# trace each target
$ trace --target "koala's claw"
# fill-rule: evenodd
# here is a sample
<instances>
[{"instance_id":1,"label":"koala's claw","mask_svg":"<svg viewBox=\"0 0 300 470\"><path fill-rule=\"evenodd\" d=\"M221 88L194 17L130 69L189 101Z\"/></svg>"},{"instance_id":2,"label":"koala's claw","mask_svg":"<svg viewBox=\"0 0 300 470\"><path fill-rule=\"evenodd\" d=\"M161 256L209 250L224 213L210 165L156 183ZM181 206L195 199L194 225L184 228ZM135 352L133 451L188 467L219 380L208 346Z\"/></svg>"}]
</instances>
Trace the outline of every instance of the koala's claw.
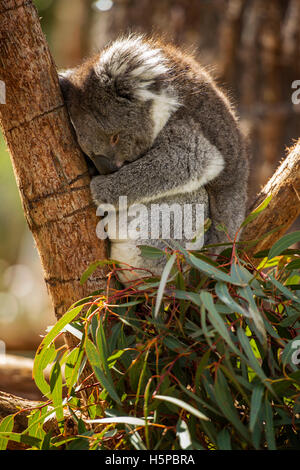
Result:
<instances>
[{"instance_id":1,"label":"koala's claw","mask_svg":"<svg viewBox=\"0 0 300 470\"><path fill-rule=\"evenodd\" d=\"M105 190L106 184L105 180L105 176L99 175L97 176L92 178L91 180L90 187L93 201L97 204L106 203Z\"/></svg>"},{"instance_id":2,"label":"koala's claw","mask_svg":"<svg viewBox=\"0 0 300 470\"><path fill-rule=\"evenodd\" d=\"M116 201L114 200L113 183L108 175L99 175L91 179L90 187L93 201L98 205L101 204L111 204L115 205Z\"/></svg>"}]
</instances>

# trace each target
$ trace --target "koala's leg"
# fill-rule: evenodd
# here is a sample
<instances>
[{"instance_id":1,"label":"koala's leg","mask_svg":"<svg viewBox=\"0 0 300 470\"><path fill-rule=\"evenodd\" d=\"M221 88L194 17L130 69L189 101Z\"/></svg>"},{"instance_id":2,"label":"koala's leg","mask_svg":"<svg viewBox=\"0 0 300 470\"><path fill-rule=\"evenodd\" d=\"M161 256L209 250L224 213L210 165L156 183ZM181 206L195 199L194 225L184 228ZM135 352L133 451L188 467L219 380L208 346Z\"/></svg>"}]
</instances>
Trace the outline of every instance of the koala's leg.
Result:
<instances>
[{"instance_id":1,"label":"koala's leg","mask_svg":"<svg viewBox=\"0 0 300 470\"><path fill-rule=\"evenodd\" d=\"M204 186L197 191L180 194L171 197L166 195L158 198L151 203L144 205L147 210L139 213L138 233L141 235L136 238L123 240L119 239L111 240L111 248L110 257L121 262L133 267L132 269L124 264L118 275L119 279L124 285L143 277L148 277L152 274L156 276L161 275L167 261L167 258L163 253L161 257L153 259L143 257L140 250L139 245L145 245L157 248L162 251L166 249L177 249L178 245L188 250L198 250L202 248L205 219L209 216L208 201L208 196ZM128 217L128 221L133 221ZM194 238L198 239L198 243Z\"/></svg>"},{"instance_id":2,"label":"koala's leg","mask_svg":"<svg viewBox=\"0 0 300 470\"><path fill-rule=\"evenodd\" d=\"M213 184L207 186L207 191L209 195L210 213L210 217L212 221L212 225L209 232L207 244L212 244L225 243L229 242L228 235L232 242L235 238L245 217L246 205L247 199L246 184L242 181L229 186L218 187L214 187ZM228 236L224 232L217 229L219 224L225 226ZM222 247L215 252L222 251ZM240 233L239 231L237 239L239 238Z\"/></svg>"}]
</instances>

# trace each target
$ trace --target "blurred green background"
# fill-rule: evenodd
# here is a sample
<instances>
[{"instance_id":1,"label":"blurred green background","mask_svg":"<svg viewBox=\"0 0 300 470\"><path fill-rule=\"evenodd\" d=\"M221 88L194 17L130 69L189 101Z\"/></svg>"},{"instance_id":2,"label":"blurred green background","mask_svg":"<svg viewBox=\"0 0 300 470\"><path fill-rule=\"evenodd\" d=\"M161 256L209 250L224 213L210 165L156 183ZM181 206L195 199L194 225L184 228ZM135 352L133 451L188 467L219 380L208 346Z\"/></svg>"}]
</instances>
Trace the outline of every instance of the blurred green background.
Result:
<instances>
[{"instance_id":1,"label":"blurred green background","mask_svg":"<svg viewBox=\"0 0 300 470\"><path fill-rule=\"evenodd\" d=\"M244 131L250 137L252 152L249 200L273 173L278 163L285 156L285 150L300 134L300 106L291 101L293 81L300 79L300 1L294 0L187 0L35 0L41 19L41 23L58 68L73 67L89 54L97 51L110 40L127 31L158 32L175 43L195 52L198 57L218 79L219 83L237 105ZM46 325L53 324L54 320L43 279L40 263L31 235L26 225L6 145L0 135L0 340L5 342L8 351L34 350L39 343Z\"/></svg>"}]
</instances>

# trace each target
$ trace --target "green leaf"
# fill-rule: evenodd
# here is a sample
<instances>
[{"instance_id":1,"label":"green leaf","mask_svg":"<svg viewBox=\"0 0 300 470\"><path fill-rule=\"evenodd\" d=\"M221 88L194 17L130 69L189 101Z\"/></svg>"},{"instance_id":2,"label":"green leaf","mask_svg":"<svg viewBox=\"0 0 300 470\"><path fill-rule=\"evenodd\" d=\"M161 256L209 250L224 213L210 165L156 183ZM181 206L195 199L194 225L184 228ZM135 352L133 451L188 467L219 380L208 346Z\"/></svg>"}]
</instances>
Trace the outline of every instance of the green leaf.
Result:
<instances>
[{"instance_id":1,"label":"green leaf","mask_svg":"<svg viewBox=\"0 0 300 470\"><path fill-rule=\"evenodd\" d=\"M269 204L272 198L272 195L270 195L254 210L252 211L244 221L241 226L241 228L244 227L257 218L260 214Z\"/></svg>"},{"instance_id":2,"label":"green leaf","mask_svg":"<svg viewBox=\"0 0 300 470\"><path fill-rule=\"evenodd\" d=\"M240 343L248 358L249 362L249 363L258 376L262 381L265 386L273 393L273 390L270 384L267 380L267 378L254 354L249 341L246 335L243 330L239 327L237 333Z\"/></svg>"},{"instance_id":3,"label":"green leaf","mask_svg":"<svg viewBox=\"0 0 300 470\"><path fill-rule=\"evenodd\" d=\"M189 390L185 387L179 382L180 383L178 383L183 392L187 395L193 400L194 400L202 406L200 407L203 407L215 414L221 416L222 416L220 412L215 408L209 405L208 401L206 400L201 399L199 396ZM202 412L200 408L198 410Z\"/></svg>"},{"instance_id":4,"label":"green leaf","mask_svg":"<svg viewBox=\"0 0 300 470\"><path fill-rule=\"evenodd\" d=\"M160 307L162 301L163 295L168 278L174 263L176 259L176 253L173 253L173 254L168 261L165 266L161 276L161 279L157 293L156 303L155 308L154 317L157 318L159 313Z\"/></svg>"},{"instance_id":5,"label":"green leaf","mask_svg":"<svg viewBox=\"0 0 300 470\"><path fill-rule=\"evenodd\" d=\"M292 245L300 241L300 231L296 231L288 234L284 236L274 244L270 250L268 255L268 259L271 259L275 257L280 255L284 250L288 248Z\"/></svg>"},{"instance_id":6,"label":"green leaf","mask_svg":"<svg viewBox=\"0 0 300 470\"><path fill-rule=\"evenodd\" d=\"M300 270L300 259L296 259L292 261L284 268L287 270Z\"/></svg>"},{"instance_id":7,"label":"green leaf","mask_svg":"<svg viewBox=\"0 0 300 470\"><path fill-rule=\"evenodd\" d=\"M272 407L269 401L267 396L266 395L265 402L265 433L269 451L270 450L276 450L276 446L274 430L273 416Z\"/></svg>"},{"instance_id":8,"label":"green leaf","mask_svg":"<svg viewBox=\"0 0 300 470\"><path fill-rule=\"evenodd\" d=\"M33 377L39 389L44 392L45 395L48 395L50 392L50 388L44 377L43 373L47 366L55 360L56 354L55 346L52 344L45 348L41 352L39 358L39 364L38 368L39 369L35 368L35 364L34 362L33 373ZM36 358L37 360L37 355Z\"/></svg>"},{"instance_id":9,"label":"green leaf","mask_svg":"<svg viewBox=\"0 0 300 470\"><path fill-rule=\"evenodd\" d=\"M269 273L269 278L272 284L279 290L283 293L285 297L292 300L297 303L300 303L300 298L299 298L291 292L288 288L284 286L278 281L270 274Z\"/></svg>"},{"instance_id":10,"label":"green leaf","mask_svg":"<svg viewBox=\"0 0 300 470\"><path fill-rule=\"evenodd\" d=\"M150 399L150 392L151 382L152 378L149 378L144 391L144 407L143 405L145 420L145 437L148 451L150 449L149 432L148 413L148 407Z\"/></svg>"},{"instance_id":11,"label":"green leaf","mask_svg":"<svg viewBox=\"0 0 300 470\"><path fill-rule=\"evenodd\" d=\"M0 425L0 451L2 450L6 450L8 442L8 439L1 437L1 433L4 432L4 433L8 432L8 433L12 431L13 430L14 422L14 415L9 415L2 419Z\"/></svg>"},{"instance_id":12,"label":"green leaf","mask_svg":"<svg viewBox=\"0 0 300 470\"><path fill-rule=\"evenodd\" d=\"M156 259L161 258L161 257L166 255L165 252L157 248L151 246L145 245L138 245L138 249L139 248L141 252L141 256L148 259Z\"/></svg>"},{"instance_id":13,"label":"green leaf","mask_svg":"<svg viewBox=\"0 0 300 470\"><path fill-rule=\"evenodd\" d=\"M181 400L177 398L172 397L163 395L157 395L153 396L153 399L156 399L168 402L178 406L179 407L184 409L195 416L202 420L209 421L209 418L198 410L192 406Z\"/></svg>"},{"instance_id":14,"label":"green leaf","mask_svg":"<svg viewBox=\"0 0 300 470\"><path fill-rule=\"evenodd\" d=\"M198 293L180 290L176 289L174 292L175 298L179 299L193 302L196 305L200 307L201 306L201 302L200 297Z\"/></svg>"},{"instance_id":15,"label":"green leaf","mask_svg":"<svg viewBox=\"0 0 300 470\"><path fill-rule=\"evenodd\" d=\"M50 450L51 448L51 440L52 434L50 431L49 433L45 433L41 446L41 450Z\"/></svg>"},{"instance_id":16,"label":"green leaf","mask_svg":"<svg viewBox=\"0 0 300 470\"><path fill-rule=\"evenodd\" d=\"M100 260L93 263L86 269L82 275L80 280L80 284L84 284L91 275L95 272L98 267L103 267L107 265L112 265L117 263L116 261L112 260Z\"/></svg>"},{"instance_id":17,"label":"green leaf","mask_svg":"<svg viewBox=\"0 0 300 470\"><path fill-rule=\"evenodd\" d=\"M117 361L125 352L124 350L120 350L118 351L107 358L107 362L110 369L111 368L115 365Z\"/></svg>"},{"instance_id":18,"label":"green leaf","mask_svg":"<svg viewBox=\"0 0 300 470\"><path fill-rule=\"evenodd\" d=\"M81 437L70 440L72 441L68 444L67 449L67 450L76 451L82 451L89 450L89 440L87 437L93 435L92 434L92 432L88 432L83 434L83 435L87 435L86 439L85 437Z\"/></svg>"},{"instance_id":19,"label":"green leaf","mask_svg":"<svg viewBox=\"0 0 300 470\"><path fill-rule=\"evenodd\" d=\"M228 385L224 376L220 369L218 369L217 378L214 389L217 403L219 408L223 414L233 425L240 434L249 442L249 435L246 427L242 423L239 418L237 411L233 403L233 398L229 390Z\"/></svg>"},{"instance_id":20,"label":"green leaf","mask_svg":"<svg viewBox=\"0 0 300 470\"><path fill-rule=\"evenodd\" d=\"M218 282L215 287L216 293L222 302L226 305L234 312L240 313L242 315L247 317L249 316L249 312L236 302L234 300L230 295L228 290L227 285L222 282Z\"/></svg>"},{"instance_id":21,"label":"green leaf","mask_svg":"<svg viewBox=\"0 0 300 470\"><path fill-rule=\"evenodd\" d=\"M172 335L167 335L163 340L164 343L169 349L178 353L182 353L186 351L187 350L187 346Z\"/></svg>"},{"instance_id":22,"label":"green leaf","mask_svg":"<svg viewBox=\"0 0 300 470\"><path fill-rule=\"evenodd\" d=\"M55 411L58 423L60 426L60 422L64 420L63 406L62 401L63 401L62 394L62 377L61 370L59 362L55 362L51 371L50 378L50 392L54 407L57 409Z\"/></svg>"},{"instance_id":23,"label":"green leaf","mask_svg":"<svg viewBox=\"0 0 300 470\"><path fill-rule=\"evenodd\" d=\"M31 430L36 428L36 425L40 425L45 422L48 417L53 415L55 413L56 409L51 406L52 407L47 407L46 405L46 407L42 409L41 413L37 414L37 419L34 415L34 417L28 426L25 432L30 434ZM42 402L41 405L43 404Z\"/></svg>"},{"instance_id":24,"label":"green leaf","mask_svg":"<svg viewBox=\"0 0 300 470\"><path fill-rule=\"evenodd\" d=\"M107 344L105 336L103 327L102 318L100 318L99 321L98 327L96 333L96 340L98 352L101 360L100 364L106 376L112 381L107 359L109 355Z\"/></svg>"},{"instance_id":25,"label":"green leaf","mask_svg":"<svg viewBox=\"0 0 300 470\"><path fill-rule=\"evenodd\" d=\"M149 379L150 374L148 371L148 365L147 363L150 350L148 349L145 354L144 353L141 357L141 362L143 357L143 366L140 373L139 378L136 394L135 405L135 407L137 407L139 401L141 388L145 386L145 383L147 379Z\"/></svg>"},{"instance_id":26,"label":"green leaf","mask_svg":"<svg viewBox=\"0 0 300 470\"><path fill-rule=\"evenodd\" d=\"M45 431L43 429L43 425L45 420L45 416L47 412L47 407L43 407L43 408L37 410L33 410L28 417L27 432L30 436L36 437L42 440L43 440L45 435Z\"/></svg>"},{"instance_id":27,"label":"green leaf","mask_svg":"<svg viewBox=\"0 0 300 470\"><path fill-rule=\"evenodd\" d=\"M141 299L142 300L134 301L127 302L120 304L114 305L114 308L119 308L130 307L141 304L142 302L143 304L143 300Z\"/></svg>"},{"instance_id":28,"label":"green leaf","mask_svg":"<svg viewBox=\"0 0 300 470\"><path fill-rule=\"evenodd\" d=\"M230 435L227 429L222 429L224 430L220 431L217 437L217 440L218 450L232 450L231 441Z\"/></svg>"},{"instance_id":29,"label":"green leaf","mask_svg":"<svg viewBox=\"0 0 300 470\"><path fill-rule=\"evenodd\" d=\"M220 335L226 342L236 354L240 354L239 350L236 347L232 341L229 333L226 327L222 318L217 311L213 301L212 295L208 292L202 291L200 297L208 312L209 319L214 327Z\"/></svg>"},{"instance_id":30,"label":"green leaf","mask_svg":"<svg viewBox=\"0 0 300 470\"><path fill-rule=\"evenodd\" d=\"M114 401L121 405L121 401L116 391L111 377L107 377L101 369L99 365L100 365L102 361L98 351L94 344L87 338L86 345L86 350L87 356L91 366L93 369L98 380L102 386L107 392Z\"/></svg>"},{"instance_id":31,"label":"green leaf","mask_svg":"<svg viewBox=\"0 0 300 470\"><path fill-rule=\"evenodd\" d=\"M284 327L288 327L292 325L296 322L300 320L300 316L298 312L294 312L294 313L289 314L289 316L285 318L280 322L278 326Z\"/></svg>"},{"instance_id":32,"label":"green leaf","mask_svg":"<svg viewBox=\"0 0 300 470\"><path fill-rule=\"evenodd\" d=\"M78 378L79 370L83 359L84 353L84 346L85 342L84 341L80 343L80 346L73 349L66 359L65 370L65 377L66 383L68 387L68 393L70 393L72 388L75 384Z\"/></svg>"},{"instance_id":33,"label":"green leaf","mask_svg":"<svg viewBox=\"0 0 300 470\"><path fill-rule=\"evenodd\" d=\"M244 285L244 283L241 284L240 282L234 280L232 277L221 270L210 264L205 262L191 254L188 254L187 261L187 262L191 264L199 270L203 272L207 275L211 277L216 280L226 282L235 285Z\"/></svg>"},{"instance_id":34,"label":"green leaf","mask_svg":"<svg viewBox=\"0 0 300 470\"><path fill-rule=\"evenodd\" d=\"M250 286L245 286L247 287L239 288L238 291L239 295L247 300L249 304L249 315L248 315L253 321L257 329L261 336L261 341L264 342L266 341L266 333L264 324L262 316L259 310L258 309L254 299L254 294Z\"/></svg>"},{"instance_id":35,"label":"green leaf","mask_svg":"<svg viewBox=\"0 0 300 470\"><path fill-rule=\"evenodd\" d=\"M260 384L259 384L254 387L251 398L250 417L250 423L249 427L251 432L253 432L261 408L263 395L264 393L264 387Z\"/></svg>"},{"instance_id":36,"label":"green leaf","mask_svg":"<svg viewBox=\"0 0 300 470\"><path fill-rule=\"evenodd\" d=\"M35 447L40 448L41 440L37 438L23 434L21 434L13 432L0 432L0 440L4 439L9 440L31 446L31 447Z\"/></svg>"},{"instance_id":37,"label":"green leaf","mask_svg":"<svg viewBox=\"0 0 300 470\"><path fill-rule=\"evenodd\" d=\"M195 381L196 391L200 386L200 381L202 374L204 370L208 364L211 352L211 351L209 348L202 357L197 367L196 373L195 376Z\"/></svg>"},{"instance_id":38,"label":"green leaf","mask_svg":"<svg viewBox=\"0 0 300 470\"><path fill-rule=\"evenodd\" d=\"M37 351L35 358L33 369L33 376L37 386L43 394L47 395L50 391L49 385L45 379L43 373L44 368L49 362L49 350L47 349L56 337L67 324L74 320L74 319L81 311L84 305L80 305L66 312L63 316L54 326L43 340L40 345ZM53 354L53 349L50 353L50 358Z\"/></svg>"}]
</instances>

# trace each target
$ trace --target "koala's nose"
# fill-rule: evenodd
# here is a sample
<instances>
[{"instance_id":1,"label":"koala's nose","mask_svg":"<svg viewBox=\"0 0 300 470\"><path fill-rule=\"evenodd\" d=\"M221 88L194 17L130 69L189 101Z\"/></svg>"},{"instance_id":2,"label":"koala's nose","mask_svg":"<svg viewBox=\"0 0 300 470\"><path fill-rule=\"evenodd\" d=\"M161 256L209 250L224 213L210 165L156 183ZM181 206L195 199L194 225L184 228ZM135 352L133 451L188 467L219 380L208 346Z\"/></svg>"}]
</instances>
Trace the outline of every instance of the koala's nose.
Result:
<instances>
[{"instance_id":1,"label":"koala's nose","mask_svg":"<svg viewBox=\"0 0 300 470\"><path fill-rule=\"evenodd\" d=\"M100 174L108 174L117 171L119 168L114 162L113 160L105 156L101 155L94 155L92 159L96 167Z\"/></svg>"}]
</instances>

